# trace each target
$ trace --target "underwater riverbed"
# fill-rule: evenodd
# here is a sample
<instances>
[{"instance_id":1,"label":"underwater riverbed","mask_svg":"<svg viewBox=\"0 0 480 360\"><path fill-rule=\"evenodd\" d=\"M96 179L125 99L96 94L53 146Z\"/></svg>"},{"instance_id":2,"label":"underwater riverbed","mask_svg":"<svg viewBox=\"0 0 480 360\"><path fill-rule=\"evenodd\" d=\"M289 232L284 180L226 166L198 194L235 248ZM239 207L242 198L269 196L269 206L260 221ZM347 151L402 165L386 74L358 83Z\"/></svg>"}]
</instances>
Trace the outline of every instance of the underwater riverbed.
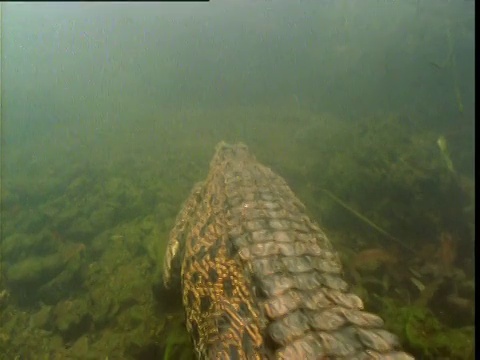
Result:
<instances>
[{"instance_id":1,"label":"underwater riverbed","mask_svg":"<svg viewBox=\"0 0 480 360\"><path fill-rule=\"evenodd\" d=\"M134 134L136 138L145 140L141 149L129 132L118 129L114 137L105 135L101 143L91 145L91 157L73 148L70 163L33 159L14 175L2 177L2 264L0 296L0 342L3 359L36 357L54 359L73 358L190 359L194 355L184 326L180 298L161 289L161 269L166 242L177 213L194 183L205 178L217 140L246 142L258 159L282 175L305 204L311 215L327 232L342 258L346 277L371 311L378 312L386 321L387 327L399 336L404 347L420 358L474 359L474 299L474 194L473 179L461 171L468 162L469 153L457 149L454 136L448 137L448 150L437 143L441 134L416 127L414 121L397 114L376 114L358 121L356 128L331 114L309 113L288 105L280 111L264 108L227 109L219 112L191 110L166 116L171 123L168 134L162 127L142 126L146 132ZM217 125L209 131L195 127L204 116ZM253 135L244 133L244 126L257 127ZM236 114L249 114L240 123ZM66 144L71 140L66 135L62 141Z\"/></svg>"}]
</instances>

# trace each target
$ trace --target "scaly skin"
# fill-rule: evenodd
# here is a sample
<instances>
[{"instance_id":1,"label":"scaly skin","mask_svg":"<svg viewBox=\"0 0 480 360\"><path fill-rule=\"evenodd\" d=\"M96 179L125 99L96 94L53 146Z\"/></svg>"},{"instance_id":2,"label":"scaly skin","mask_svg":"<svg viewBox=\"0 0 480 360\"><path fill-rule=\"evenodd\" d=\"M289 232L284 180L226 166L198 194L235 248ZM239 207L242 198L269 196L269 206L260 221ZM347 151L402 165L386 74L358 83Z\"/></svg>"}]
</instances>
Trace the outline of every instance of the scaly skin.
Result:
<instances>
[{"instance_id":1,"label":"scaly skin","mask_svg":"<svg viewBox=\"0 0 480 360\"><path fill-rule=\"evenodd\" d=\"M364 311L361 299L348 291L348 286L341 276L341 264L327 237L315 223L306 215L304 206L280 176L258 162L243 144L229 145L223 142L218 144L205 182L196 185L182 209L171 232L164 267L165 287L181 286L188 330L191 334L198 359L413 359L410 355L401 351L395 336L383 329L383 320L378 316Z\"/></svg>"}]
</instances>

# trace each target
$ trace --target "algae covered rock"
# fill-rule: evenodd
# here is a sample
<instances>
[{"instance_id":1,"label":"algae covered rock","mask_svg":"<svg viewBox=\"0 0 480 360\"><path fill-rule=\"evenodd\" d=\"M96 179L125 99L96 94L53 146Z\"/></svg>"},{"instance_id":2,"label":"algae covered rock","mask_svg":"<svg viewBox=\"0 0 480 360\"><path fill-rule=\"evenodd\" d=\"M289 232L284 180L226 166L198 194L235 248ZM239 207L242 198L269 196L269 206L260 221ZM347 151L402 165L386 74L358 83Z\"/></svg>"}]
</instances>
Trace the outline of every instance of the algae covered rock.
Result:
<instances>
[{"instance_id":1,"label":"algae covered rock","mask_svg":"<svg viewBox=\"0 0 480 360\"><path fill-rule=\"evenodd\" d=\"M70 338L71 337L76 338L75 334L80 334L89 327L90 321L87 302L84 299L78 298L74 300L68 300L58 303L53 310L53 319L56 329L64 335L64 337Z\"/></svg>"},{"instance_id":2,"label":"algae covered rock","mask_svg":"<svg viewBox=\"0 0 480 360\"><path fill-rule=\"evenodd\" d=\"M438 321L438 320L430 311L426 309L410 307L405 309L406 315L405 333L408 343L427 357L432 358L436 358L440 356L448 356L449 359L474 359L474 346L475 342L473 326L458 329L448 328Z\"/></svg>"},{"instance_id":3,"label":"algae covered rock","mask_svg":"<svg viewBox=\"0 0 480 360\"><path fill-rule=\"evenodd\" d=\"M79 217L73 221L70 227L69 226L68 234L70 238L80 241L87 239L93 236L94 230L92 225L89 220L85 217Z\"/></svg>"},{"instance_id":4,"label":"algae covered rock","mask_svg":"<svg viewBox=\"0 0 480 360\"><path fill-rule=\"evenodd\" d=\"M89 301L90 305L89 307L89 311L92 317L92 321L99 327L103 326L110 321L113 317L114 313L115 303L113 297L106 293L103 288L98 287L90 290L89 295L90 300Z\"/></svg>"},{"instance_id":5,"label":"algae covered rock","mask_svg":"<svg viewBox=\"0 0 480 360\"><path fill-rule=\"evenodd\" d=\"M28 249L35 243L34 237L25 233L17 232L5 237L0 243L0 249L3 256L11 261L19 257Z\"/></svg>"},{"instance_id":6,"label":"algae covered rock","mask_svg":"<svg viewBox=\"0 0 480 360\"><path fill-rule=\"evenodd\" d=\"M112 225L114 222L115 217L116 207L110 204L102 204L99 208L95 209L91 214L89 218L89 222L96 231L100 231L105 229Z\"/></svg>"},{"instance_id":7,"label":"algae covered rock","mask_svg":"<svg viewBox=\"0 0 480 360\"><path fill-rule=\"evenodd\" d=\"M25 305L29 304L33 305L39 300L51 304L53 304L67 296L72 288L78 287L79 276L81 268L84 262L85 245L81 243L71 243L64 245L57 249L55 253L42 256L32 256L12 264L8 264L6 268L6 278L12 290L12 294Z\"/></svg>"},{"instance_id":8,"label":"algae covered rock","mask_svg":"<svg viewBox=\"0 0 480 360\"><path fill-rule=\"evenodd\" d=\"M70 350L71 354L75 354L76 358L80 359L84 359L87 355L89 350L89 342L88 337L84 335L77 339Z\"/></svg>"},{"instance_id":9,"label":"algae covered rock","mask_svg":"<svg viewBox=\"0 0 480 360\"><path fill-rule=\"evenodd\" d=\"M30 321L30 325L35 328L50 328L51 326L50 320L52 311L52 306L42 306L37 312L32 315Z\"/></svg>"},{"instance_id":10,"label":"algae covered rock","mask_svg":"<svg viewBox=\"0 0 480 360\"><path fill-rule=\"evenodd\" d=\"M441 323L438 319L428 308L419 306L398 306L394 301L382 299L382 316L385 320L388 327L397 334L399 335L406 348L419 358L435 359L439 358L458 359L474 359L475 340L474 331L474 326L470 326L461 328L450 328Z\"/></svg>"},{"instance_id":11,"label":"algae covered rock","mask_svg":"<svg viewBox=\"0 0 480 360\"><path fill-rule=\"evenodd\" d=\"M10 283L18 283L41 282L52 277L52 276L60 271L63 267L65 263L62 256L58 253L40 257L41 256L30 257L24 260L9 266L7 270L7 278Z\"/></svg>"}]
</instances>

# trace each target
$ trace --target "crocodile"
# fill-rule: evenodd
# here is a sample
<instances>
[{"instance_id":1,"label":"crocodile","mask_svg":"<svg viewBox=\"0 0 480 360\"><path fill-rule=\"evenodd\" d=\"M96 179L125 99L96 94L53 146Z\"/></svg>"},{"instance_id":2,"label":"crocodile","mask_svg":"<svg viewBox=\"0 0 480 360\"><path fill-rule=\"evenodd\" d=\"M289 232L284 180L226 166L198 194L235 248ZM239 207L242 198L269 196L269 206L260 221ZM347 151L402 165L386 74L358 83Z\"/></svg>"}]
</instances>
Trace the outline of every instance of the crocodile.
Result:
<instances>
[{"instance_id":1,"label":"crocodile","mask_svg":"<svg viewBox=\"0 0 480 360\"><path fill-rule=\"evenodd\" d=\"M164 261L163 281L166 288L181 287L187 327L198 359L414 359L411 355L402 350L397 337L385 329L383 320L375 314L365 311L362 300L350 291L342 275L342 267L338 256L326 235L318 225L308 217L305 206L295 195L283 178L259 162L243 143L231 144L222 142L217 145L206 180L195 185L177 217L170 234Z\"/></svg>"}]
</instances>

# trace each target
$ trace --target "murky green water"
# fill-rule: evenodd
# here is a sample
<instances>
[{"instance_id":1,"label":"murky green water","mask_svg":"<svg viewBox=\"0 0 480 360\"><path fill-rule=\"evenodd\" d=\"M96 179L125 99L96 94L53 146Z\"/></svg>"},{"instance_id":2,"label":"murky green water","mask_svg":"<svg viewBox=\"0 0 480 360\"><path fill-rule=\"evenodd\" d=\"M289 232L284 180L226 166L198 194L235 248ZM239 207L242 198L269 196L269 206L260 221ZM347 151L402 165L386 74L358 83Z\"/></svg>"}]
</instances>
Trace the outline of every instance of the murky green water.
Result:
<instances>
[{"instance_id":1,"label":"murky green water","mask_svg":"<svg viewBox=\"0 0 480 360\"><path fill-rule=\"evenodd\" d=\"M191 359L193 354L184 325L180 297L161 288L161 267L168 235L177 213L193 185L205 178L215 144L221 140L245 142L260 161L282 175L330 237L343 259L346 277L371 311L380 313L408 351L423 359L473 359L474 349L474 106L474 3L466 1L337 1L310 3L281 1L251 4L190 3L180 4L2 4L2 67L0 349L0 358L90 359Z\"/></svg>"}]
</instances>

